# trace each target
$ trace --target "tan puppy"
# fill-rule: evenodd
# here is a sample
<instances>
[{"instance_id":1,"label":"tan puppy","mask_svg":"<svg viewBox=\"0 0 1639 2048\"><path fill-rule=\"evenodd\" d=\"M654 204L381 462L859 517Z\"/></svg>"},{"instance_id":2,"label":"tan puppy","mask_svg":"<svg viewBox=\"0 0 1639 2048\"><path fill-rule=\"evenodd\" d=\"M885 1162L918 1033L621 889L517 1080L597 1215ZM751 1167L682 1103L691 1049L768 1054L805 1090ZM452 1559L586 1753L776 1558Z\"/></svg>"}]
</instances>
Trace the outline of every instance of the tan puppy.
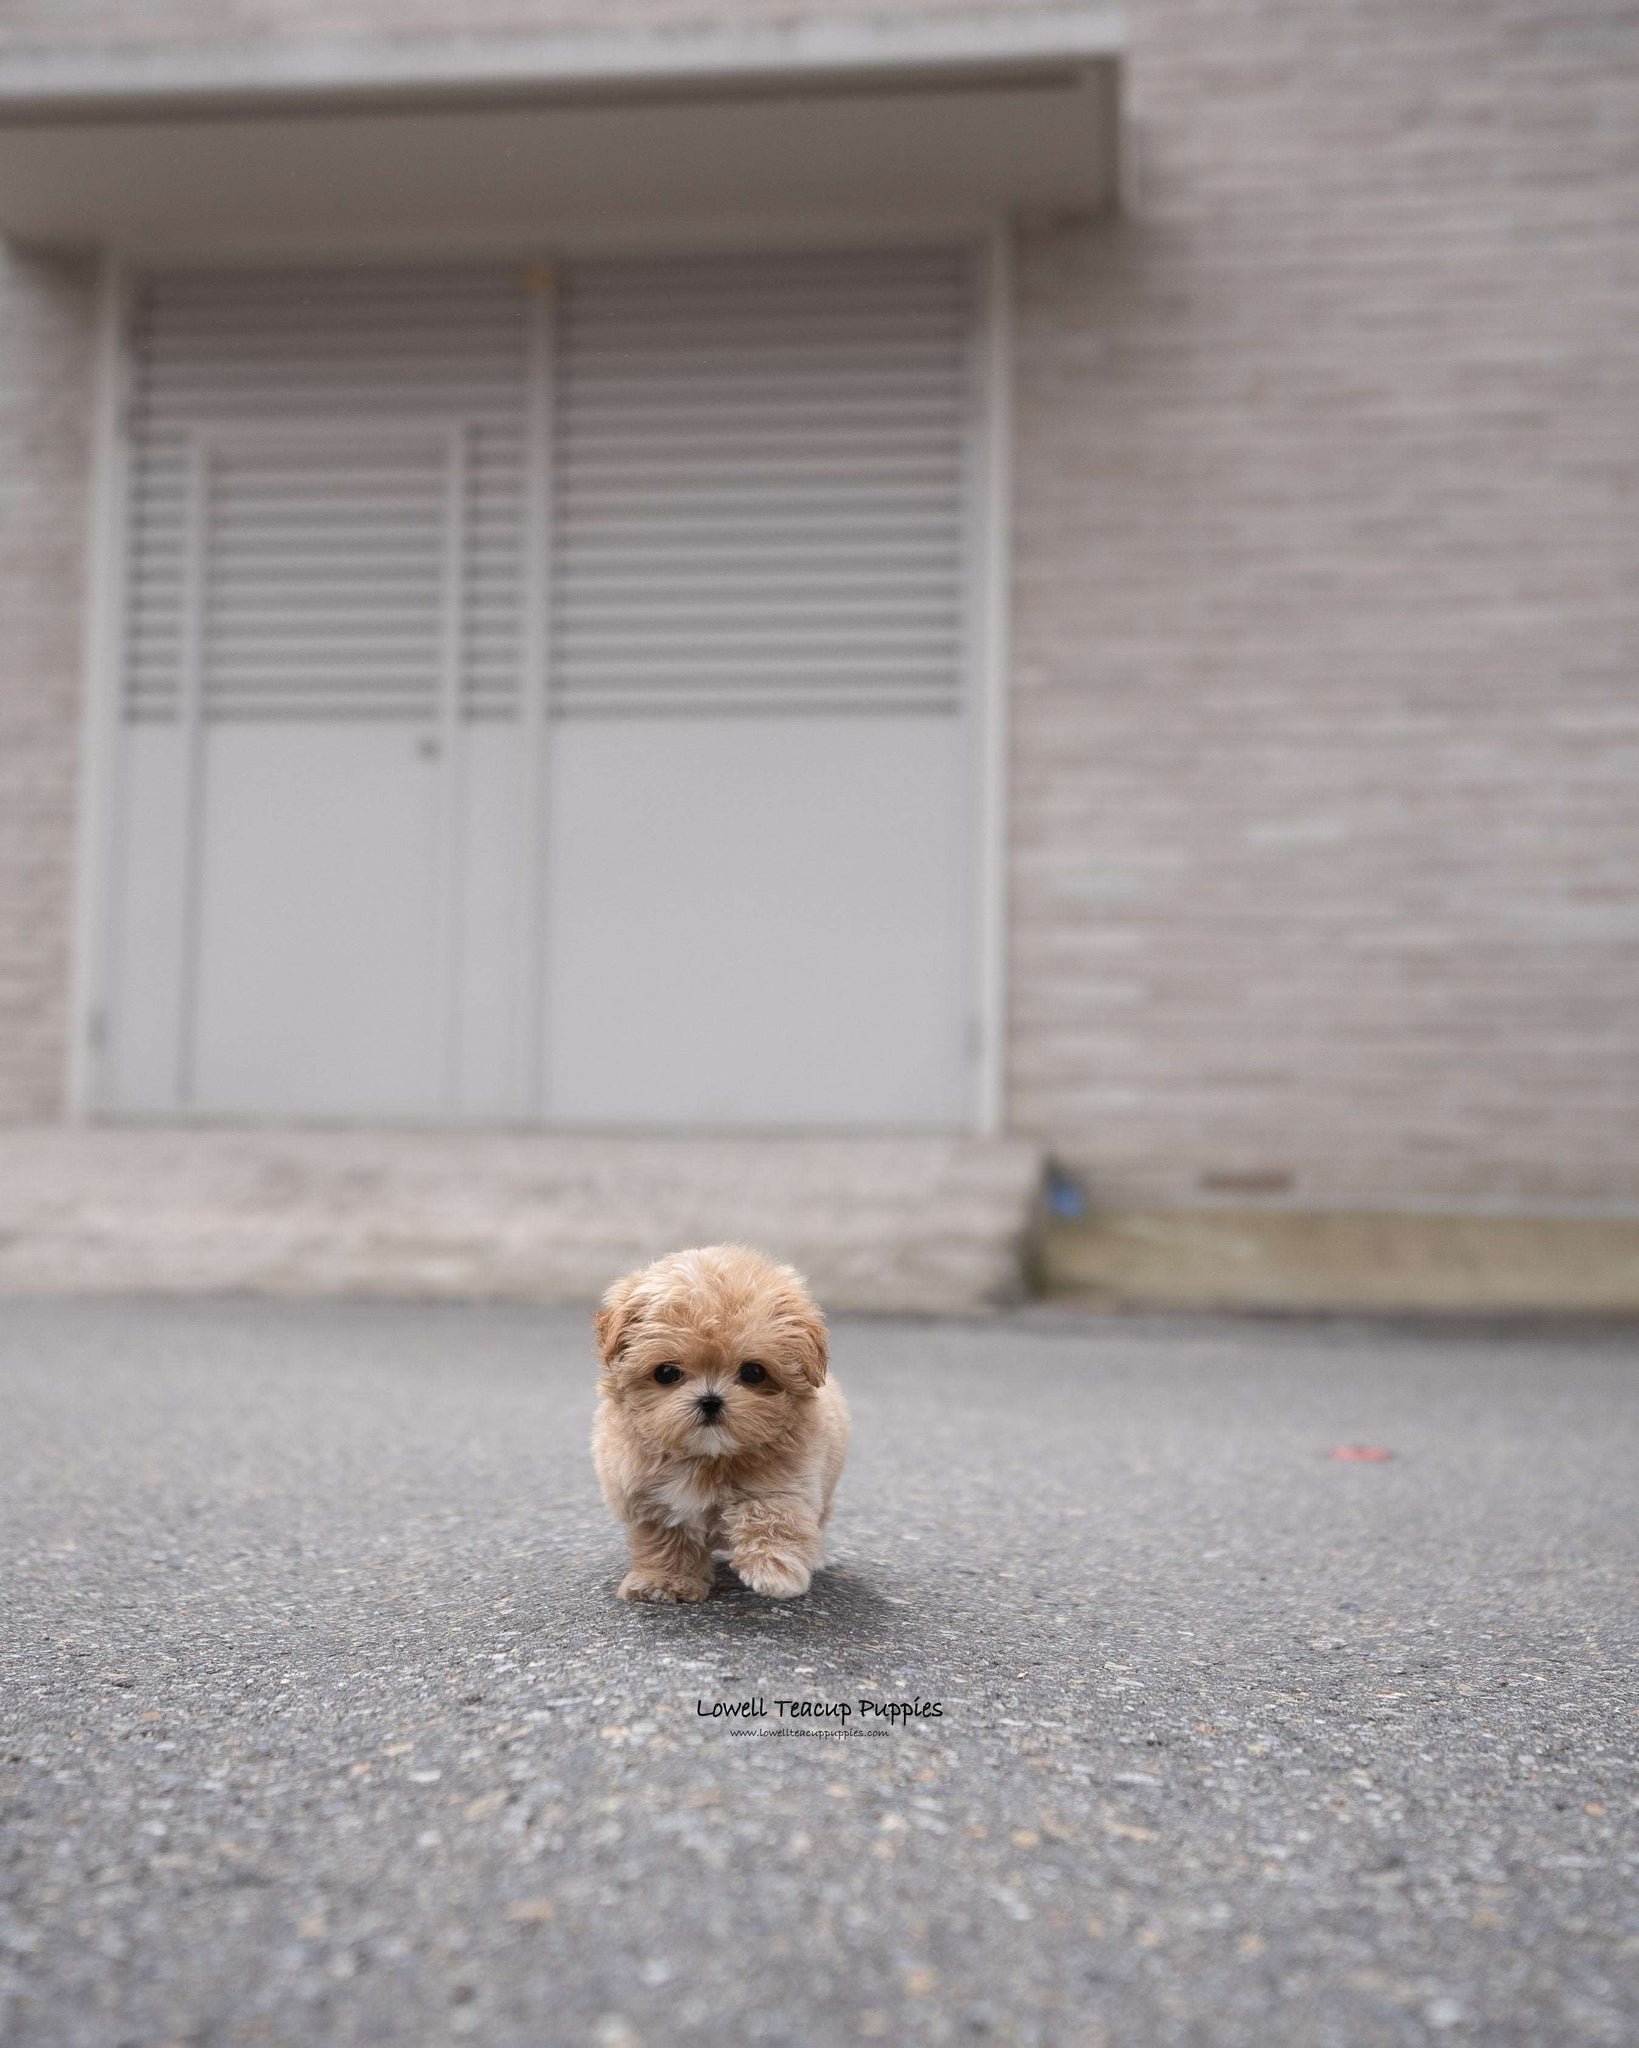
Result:
<instances>
[{"instance_id":1,"label":"tan puppy","mask_svg":"<svg viewBox=\"0 0 1639 2048\"><path fill-rule=\"evenodd\" d=\"M703 1601L712 1589L714 1555L725 1554L745 1585L776 1598L803 1594L823 1557L822 1530L846 1450L850 1422L842 1395L829 1378L826 1324L797 1273L741 1246L716 1246L678 1252L614 1283L596 1317L601 1397L593 1429L592 1455L605 1499L627 1525L632 1566L618 1590L625 1599L670 1602Z\"/></svg>"}]
</instances>

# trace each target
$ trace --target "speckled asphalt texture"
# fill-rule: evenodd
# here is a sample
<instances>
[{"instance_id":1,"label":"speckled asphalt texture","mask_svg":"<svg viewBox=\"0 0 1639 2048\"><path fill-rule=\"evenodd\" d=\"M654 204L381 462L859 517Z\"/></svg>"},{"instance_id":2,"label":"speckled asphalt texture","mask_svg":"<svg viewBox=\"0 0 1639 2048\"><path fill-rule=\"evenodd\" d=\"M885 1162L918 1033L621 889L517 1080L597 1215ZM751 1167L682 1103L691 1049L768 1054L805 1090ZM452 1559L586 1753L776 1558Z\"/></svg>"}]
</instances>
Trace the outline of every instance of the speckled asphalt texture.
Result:
<instances>
[{"instance_id":1,"label":"speckled asphalt texture","mask_svg":"<svg viewBox=\"0 0 1639 2048\"><path fill-rule=\"evenodd\" d=\"M597 1499L585 1447L595 1382L584 1319L564 1312L343 1304L13 1302L0 1307L0 2035L10 2044L569 2044L979 2042L1062 2044L1620 2043L1639 2030L1632 1649L1639 1631L1639 1342L1621 1331L1524 1334L1094 1320L1041 1309L991 1323L842 1322L834 1361L857 1418L828 1570L802 1602L769 1603L728 1585L696 1609L617 1605L623 1548ZM776 1715L778 1698L854 1704L842 1739ZM859 1700L939 1702L940 1716L861 1725ZM766 1698L748 1736L696 1705ZM1327 1453L1360 1441L1392 1450L1388 1463L1339 1462Z\"/></svg>"}]
</instances>

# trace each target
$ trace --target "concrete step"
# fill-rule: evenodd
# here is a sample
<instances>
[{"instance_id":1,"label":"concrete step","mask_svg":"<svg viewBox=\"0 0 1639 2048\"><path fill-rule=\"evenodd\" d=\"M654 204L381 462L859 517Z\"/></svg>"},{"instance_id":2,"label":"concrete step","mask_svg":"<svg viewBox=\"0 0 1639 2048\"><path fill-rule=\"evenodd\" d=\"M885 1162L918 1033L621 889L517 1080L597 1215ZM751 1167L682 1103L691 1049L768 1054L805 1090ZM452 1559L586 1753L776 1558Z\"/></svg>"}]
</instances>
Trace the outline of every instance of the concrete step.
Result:
<instances>
[{"instance_id":1,"label":"concrete step","mask_svg":"<svg viewBox=\"0 0 1639 2048\"><path fill-rule=\"evenodd\" d=\"M589 1302L627 1268L679 1246L725 1240L748 1242L803 1269L824 1305L835 1308L965 1313L1017 1299L1023 1288L1025 1245L1043 1158L1031 1144L938 1138L690 1138L245 1127L31 1127L0 1130L0 1292L247 1293Z\"/></svg>"}]
</instances>

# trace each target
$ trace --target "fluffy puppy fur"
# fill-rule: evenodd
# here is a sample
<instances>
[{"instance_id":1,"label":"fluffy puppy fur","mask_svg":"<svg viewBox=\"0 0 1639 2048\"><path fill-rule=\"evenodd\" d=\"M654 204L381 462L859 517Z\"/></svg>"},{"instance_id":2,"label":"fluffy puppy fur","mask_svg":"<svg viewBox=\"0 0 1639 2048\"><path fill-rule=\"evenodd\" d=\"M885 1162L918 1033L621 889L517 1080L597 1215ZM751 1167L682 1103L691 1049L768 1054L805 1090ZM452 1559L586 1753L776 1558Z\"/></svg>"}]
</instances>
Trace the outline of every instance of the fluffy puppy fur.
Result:
<instances>
[{"instance_id":1,"label":"fluffy puppy fur","mask_svg":"<svg viewBox=\"0 0 1639 2048\"><path fill-rule=\"evenodd\" d=\"M594 1321L602 1366L591 1450L604 1498L627 1526L632 1564L618 1591L627 1600L694 1603L708 1597L718 1554L753 1591L776 1598L802 1595L823 1558L822 1532L846 1450L850 1422L842 1395L828 1375L827 1328L800 1275L741 1246L716 1246L678 1252L612 1285Z\"/></svg>"}]
</instances>

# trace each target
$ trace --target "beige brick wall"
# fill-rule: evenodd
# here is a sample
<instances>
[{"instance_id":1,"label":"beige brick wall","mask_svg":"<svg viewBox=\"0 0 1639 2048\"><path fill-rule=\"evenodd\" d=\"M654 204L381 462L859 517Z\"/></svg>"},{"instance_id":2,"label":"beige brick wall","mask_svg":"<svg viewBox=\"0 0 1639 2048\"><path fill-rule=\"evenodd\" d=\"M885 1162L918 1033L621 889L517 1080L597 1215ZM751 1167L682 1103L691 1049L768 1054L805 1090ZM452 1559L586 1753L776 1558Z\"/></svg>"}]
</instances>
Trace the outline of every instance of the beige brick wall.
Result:
<instances>
[{"instance_id":1,"label":"beige brick wall","mask_svg":"<svg viewBox=\"0 0 1639 2048\"><path fill-rule=\"evenodd\" d=\"M61 1108L70 938L74 802L80 700L80 657L89 457L88 419L95 273L90 262L23 257L0 250L0 1121L53 1117Z\"/></svg>"},{"instance_id":2,"label":"beige brick wall","mask_svg":"<svg viewBox=\"0 0 1639 2048\"><path fill-rule=\"evenodd\" d=\"M1113 1202L1248 1201L1248 1180L1299 1206L1550 1207L1639 1205L1639 351L1639 8L1482 0L1128 0L1138 206L1117 223L1029 222L1019 241L1011 1122L1052 1141ZM37 268L0 280L9 361L3 409L6 510L5 810L0 813L0 1112L49 1110L60 1074L69 803L84 354L81 288ZM151 0L147 6L0 0L0 45L443 30L451 9L432 0ZM659 0L554 7L462 0L462 29L787 16L790 6Z\"/></svg>"},{"instance_id":3,"label":"beige brick wall","mask_svg":"<svg viewBox=\"0 0 1639 2048\"><path fill-rule=\"evenodd\" d=\"M865 15L988 12L992 9L909 5L893 0L874 6L851 4L826 10L782 0L138 0L0 0L0 47L64 50L152 49L191 44L234 48L258 41L290 38L352 40L374 36L519 35L571 30L749 21L777 22L824 12Z\"/></svg>"},{"instance_id":4,"label":"beige brick wall","mask_svg":"<svg viewBox=\"0 0 1639 2048\"><path fill-rule=\"evenodd\" d=\"M1021 247L1012 1119L1060 1145L1113 1201L1190 1203L1248 1174L1302 1205L1555 1206L1639 1201L1639 239L1639 11L1461 0L1349 6L1306 0L1161 0L1137 7L1130 91L1141 190L1133 217L1100 230L1041 229Z\"/></svg>"}]
</instances>

